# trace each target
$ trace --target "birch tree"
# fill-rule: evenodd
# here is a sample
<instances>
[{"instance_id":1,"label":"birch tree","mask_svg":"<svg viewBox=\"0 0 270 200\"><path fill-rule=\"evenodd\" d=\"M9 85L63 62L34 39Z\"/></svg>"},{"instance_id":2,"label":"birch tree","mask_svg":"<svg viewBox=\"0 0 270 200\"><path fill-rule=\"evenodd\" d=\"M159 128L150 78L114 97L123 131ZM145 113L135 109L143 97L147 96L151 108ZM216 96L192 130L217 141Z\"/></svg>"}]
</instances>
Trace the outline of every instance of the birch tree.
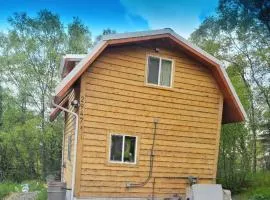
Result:
<instances>
[{"instance_id":1,"label":"birch tree","mask_svg":"<svg viewBox=\"0 0 270 200\"><path fill-rule=\"evenodd\" d=\"M242 138L245 145L251 149L252 159L252 165L251 169L255 173L258 168L257 157L259 153L261 157L266 155L267 152L258 152L261 140L262 133L268 130L269 124L269 116L270 108L269 104L270 92L270 65L269 58L270 50L269 17L265 16L265 12L270 9L269 1L264 1L254 0L250 1L234 0L221 0L216 15L207 18L196 31L192 33L190 40L220 59L228 70L233 71L233 73L229 73L231 80L235 77L239 77L238 83L242 82L242 91L245 91L244 96L240 95L240 99L245 106L248 116L248 120L245 126L250 134L251 138ZM220 154L220 158L228 162L228 156ZM224 126L223 134L228 132ZM228 142L228 148L232 147ZM234 85L236 88L237 84L235 81ZM241 90L238 90L238 95ZM247 165L249 163L247 159Z\"/></svg>"},{"instance_id":2,"label":"birch tree","mask_svg":"<svg viewBox=\"0 0 270 200\"><path fill-rule=\"evenodd\" d=\"M62 124L60 119L53 123L49 122L48 117L50 110L50 98L59 79L58 73L61 56L67 53L87 53L91 42L90 38L91 34L87 27L77 18L65 27L58 15L46 10L41 10L36 16L31 17L24 13L16 13L8 19L10 27L7 33L1 33L0 38L0 122L3 121L3 127L0 137L0 146L6 147L6 153L4 157L10 156L9 160L2 159L4 166L12 166L16 169L20 166L22 173L31 175L29 178L37 177L41 175L44 179L49 173L53 174L60 169L61 155ZM18 174L20 170L13 170L15 174L10 176L17 179L28 178ZM10 95L10 101L4 101L5 105L3 107L3 94L5 99ZM15 121L11 118L10 113L13 113ZM12 174L10 170L6 168L7 173ZM8 91L3 93L2 90Z\"/></svg>"}]
</instances>

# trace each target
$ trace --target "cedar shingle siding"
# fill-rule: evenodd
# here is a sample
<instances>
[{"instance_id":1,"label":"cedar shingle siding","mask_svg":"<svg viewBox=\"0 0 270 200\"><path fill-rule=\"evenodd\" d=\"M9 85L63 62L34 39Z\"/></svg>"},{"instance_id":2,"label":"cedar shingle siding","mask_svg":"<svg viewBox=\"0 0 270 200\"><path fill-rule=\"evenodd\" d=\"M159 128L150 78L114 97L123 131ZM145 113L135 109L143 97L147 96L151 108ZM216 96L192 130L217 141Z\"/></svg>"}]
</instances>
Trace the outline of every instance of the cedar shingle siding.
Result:
<instances>
[{"instance_id":1,"label":"cedar shingle siding","mask_svg":"<svg viewBox=\"0 0 270 200\"><path fill-rule=\"evenodd\" d=\"M76 173L76 194L81 197L150 197L154 190L155 197L166 197L185 192L188 182L186 178L180 178L191 175L200 177L199 183L211 183L215 181L217 164L218 146L222 113L223 97L209 69L183 53L179 51L173 51L161 44L145 43L145 44L116 47L110 47L102 53L84 74L81 78L80 115L80 124L78 150L78 161ZM153 55L174 60L174 66L172 88L167 89L146 85L146 65L147 55ZM109 155L110 133L117 133L127 135L133 135L138 137L137 154L137 164L117 164L109 162ZM141 183L147 178L149 171L149 158L153 135L153 118L158 118L156 141L154 149L154 160L153 177L144 187L126 189L126 183ZM71 178L71 171L68 161L65 162L67 166L64 172L64 176L69 186ZM70 123L71 120L69 116L66 121L65 136L72 130ZM160 52L154 52L153 48L158 46Z\"/></svg>"}]
</instances>

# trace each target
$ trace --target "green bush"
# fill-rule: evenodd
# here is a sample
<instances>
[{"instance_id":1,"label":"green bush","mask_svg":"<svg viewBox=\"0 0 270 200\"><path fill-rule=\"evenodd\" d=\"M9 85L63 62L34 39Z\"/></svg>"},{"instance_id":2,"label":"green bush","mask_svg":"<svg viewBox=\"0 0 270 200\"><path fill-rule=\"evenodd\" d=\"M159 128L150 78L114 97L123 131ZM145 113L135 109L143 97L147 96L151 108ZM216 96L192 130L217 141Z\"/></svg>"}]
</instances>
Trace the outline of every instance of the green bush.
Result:
<instances>
[{"instance_id":1,"label":"green bush","mask_svg":"<svg viewBox=\"0 0 270 200\"><path fill-rule=\"evenodd\" d=\"M20 184L11 182L2 182L4 183L0 183L0 199L2 199L6 196L13 192L21 191L22 188Z\"/></svg>"},{"instance_id":2,"label":"green bush","mask_svg":"<svg viewBox=\"0 0 270 200\"><path fill-rule=\"evenodd\" d=\"M47 188L42 188L42 190L40 190L39 194L38 192L38 196L37 200L47 200L48 198L47 192Z\"/></svg>"},{"instance_id":3,"label":"green bush","mask_svg":"<svg viewBox=\"0 0 270 200\"><path fill-rule=\"evenodd\" d=\"M258 200L270 200L270 172L268 171L260 171L262 172L258 172L255 174L249 174L247 177L247 183L248 181L247 187L243 188L242 187L242 192L238 195L239 199Z\"/></svg>"},{"instance_id":4,"label":"green bush","mask_svg":"<svg viewBox=\"0 0 270 200\"><path fill-rule=\"evenodd\" d=\"M249 178L248 177L251 186L256 188L261 187L269 186L270 188L270 171L260 171L262 172L258 172L254 175L250 175Z\"/></svg>"},{"instance_id":5,"label":"green bush","mask_svg":"<svg viewBox=\"0 0 270 200\"><path fill-rule=\"evenodd\" d=\"M270 200L270 196L267 197L263 195L259 194L257 195L255 195L248 200Z\"/></svg>"},{"instance_id":6,"label":"green bush","mask_svg":"<svg viewBox=\"0 0 270 200\"><path fill-rule=\"evenodd\" d=\"M29 186L29 190L30 192L35 191L41 191L44 187L44 182L37 180L31 180L27 181L23 181L22 184L28 184Z\"/></svg>"},{"instance_id":7,"label":"green bush","mask_svg":"<svg viewBox=\"0 0 270 200\"><path fill-rule=\"evenodd\" d=\"M258 188L252 191L250 196L249 200L270 200L270 191L269 187L262 187Z\"/></svg>"}]
</instances>

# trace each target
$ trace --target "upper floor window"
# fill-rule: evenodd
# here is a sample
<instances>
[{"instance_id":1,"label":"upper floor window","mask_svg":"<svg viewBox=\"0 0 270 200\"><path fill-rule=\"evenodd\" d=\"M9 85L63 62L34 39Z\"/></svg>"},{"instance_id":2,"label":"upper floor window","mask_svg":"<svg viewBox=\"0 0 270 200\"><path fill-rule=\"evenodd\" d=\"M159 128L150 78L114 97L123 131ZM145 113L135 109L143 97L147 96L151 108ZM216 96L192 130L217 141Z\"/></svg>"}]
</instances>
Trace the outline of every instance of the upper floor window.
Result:
<instances>
[{"instance_id":1,"label":"upper floor window","mask_svg":"<svg viewBox=\"0 0 270 200\"><path fill-rule=\"evenodd\" d=\"M119 135L113 134L111 135L110 150L110 161L115 162L136 164L136 149L137 137L133 136L123 135Z\"/></svg>"},{"instance_id":2,"label":"upper floor window","mask_svg":"<svg viewBox=\"0 0 270 200\"><path fill-rule=\"evenodd\" d=\"M156 85L160 86L171 87L172 83L172 69L173 67L172 60L153 56L148 56L148 64L147 83Z\"/></svg>"}]
</instances>

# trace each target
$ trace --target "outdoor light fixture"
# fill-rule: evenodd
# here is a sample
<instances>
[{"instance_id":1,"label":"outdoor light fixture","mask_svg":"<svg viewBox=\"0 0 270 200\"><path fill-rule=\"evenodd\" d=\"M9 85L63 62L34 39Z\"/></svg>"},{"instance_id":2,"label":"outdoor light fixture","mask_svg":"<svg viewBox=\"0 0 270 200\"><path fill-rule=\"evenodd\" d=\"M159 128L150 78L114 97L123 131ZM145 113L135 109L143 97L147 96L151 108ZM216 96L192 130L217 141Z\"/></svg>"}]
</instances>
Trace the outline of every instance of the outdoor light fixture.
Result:
<instances>
[{"instance_id":1,"label":"outdoor light fixture","mask_svg":"<svg viewBox=\"0 0 270 200\"><path fill-rule=\"evenodd\" d=\"M155 48L154 51L158 53L160 50L159 48Z\"/></svg>"},{"instance_id":2,"label":"outdoor light fixture","mask_svg":"<svg viewBox=\"0 0 270 200\"><path fill-rule=\"evenodd\" d=\"M72 101L71 104L73 106L76 108L80 107L79 106L79 101L75 99L75 100Z\"/></svg>"}]
</instances>

